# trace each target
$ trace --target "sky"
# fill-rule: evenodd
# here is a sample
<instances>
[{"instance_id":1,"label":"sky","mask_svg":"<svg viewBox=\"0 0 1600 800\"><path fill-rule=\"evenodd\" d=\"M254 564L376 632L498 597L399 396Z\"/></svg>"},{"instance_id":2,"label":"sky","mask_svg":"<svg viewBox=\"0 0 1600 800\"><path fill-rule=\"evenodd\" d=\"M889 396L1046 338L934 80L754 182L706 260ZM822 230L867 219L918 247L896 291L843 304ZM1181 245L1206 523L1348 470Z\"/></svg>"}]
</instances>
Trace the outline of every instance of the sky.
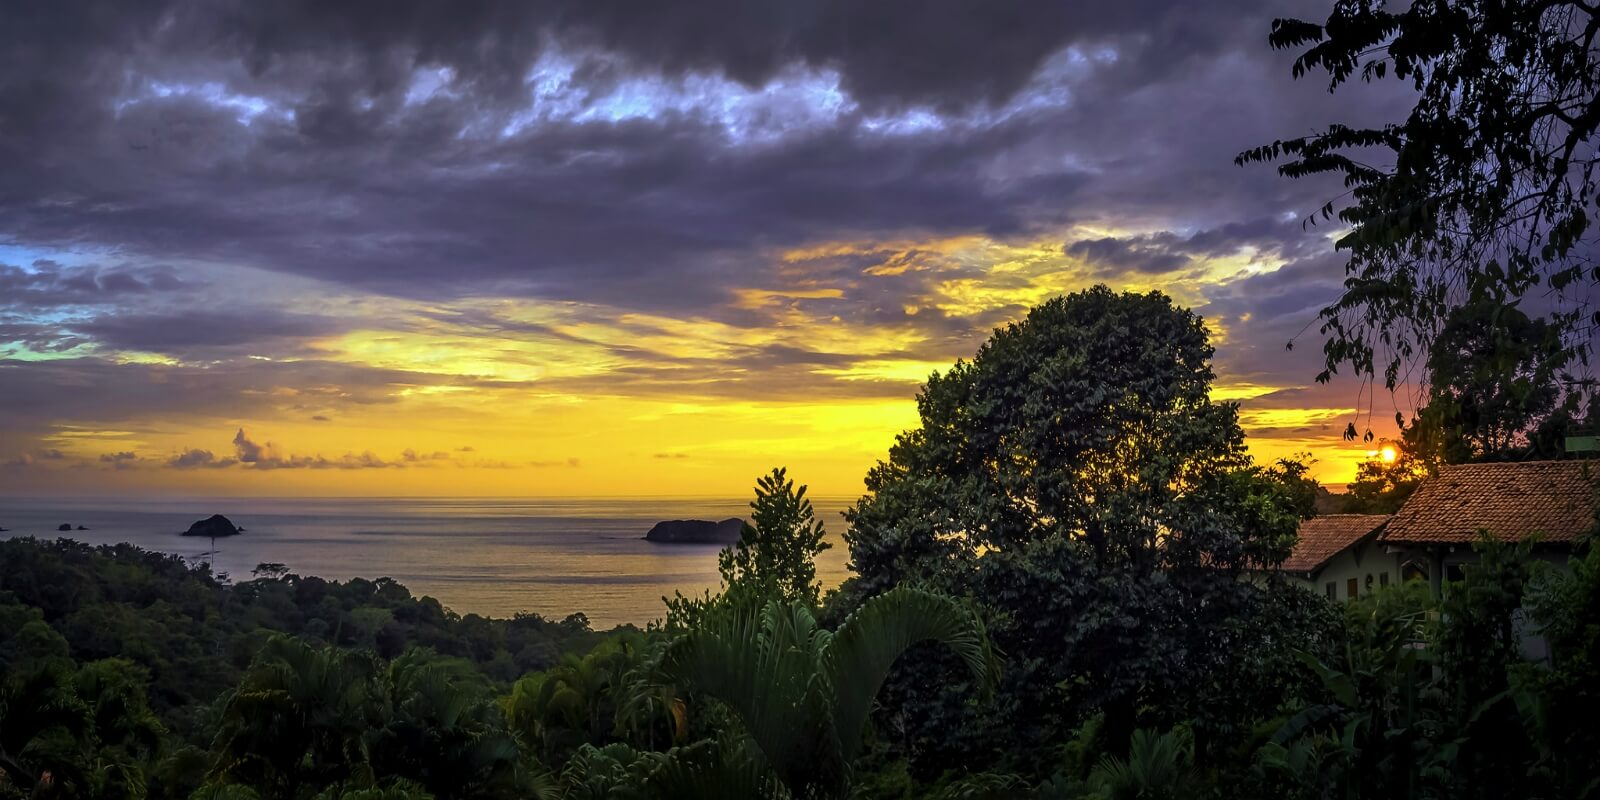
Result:
<instances>
[{"instance_id":1,"label":"sky","mask_svg":"<svg viewBox=\"0 0 1600 800\"><path fill-rule=\"evenodd\" d=\"M853 495L899 431L914 426L918 386L1045 298L1095 285L1165 292L1206 318L1216 349L1216 398L1235 401L1258 460L1309 451L1321 480L1340 489L1370 446L1340 438L1346 423L1370 417L1379 428L1403 403L1346 375L1323 386L1316 312L1339 292L1344 260L1331 246L1339 231L1303 221L1342 187L1232 163L1239 150L1334 123L1372 123L1402 117L1410 99L1398 84L1327 90L1325 78L1291 79L1292 54L1266 45L1273 17L1325 17L1328 2L1130 0L1114 3L934 0L646 3L556 2L73 1L7 4L0 21L0 494L353 495L739 495L777 464L820 494Z\"/></svg>"}]
</instances>

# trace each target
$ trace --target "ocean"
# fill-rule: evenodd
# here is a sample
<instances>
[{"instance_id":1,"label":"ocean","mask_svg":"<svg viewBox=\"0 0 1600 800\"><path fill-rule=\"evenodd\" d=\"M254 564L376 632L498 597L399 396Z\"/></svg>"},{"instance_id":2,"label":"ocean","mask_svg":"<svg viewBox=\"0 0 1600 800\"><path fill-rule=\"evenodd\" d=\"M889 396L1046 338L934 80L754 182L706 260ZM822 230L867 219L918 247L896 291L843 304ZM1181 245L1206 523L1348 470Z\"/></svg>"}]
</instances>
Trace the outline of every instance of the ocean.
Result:
<instances>
[{"instance_id":1,"label":"ocean","mask_svg":"<svg viewBox=\"0 0 1600 800\"><path fill-rule=\"evenodd\" d=\"M417 596L432 596L457 613L501 617L529 611L555 620L581 611L598 630L625 623L644 624L664 615L663 597L678 591L690 596L718 586L717 545L662 545L642 539L654 522L669 519L748 517L748 500L695 498L513 499L412 498L248 498L160 499L0 498L0 537L70 538L93 544L127 543L206 562L236 580L248 580L258 563L284 563L292 572L332 579L392 577ZM841 512L854 498L812 498L833 547L818 558L817 571L825 589L837 586L847 575ZM224 514L247 532L218 541L215 554L208 539L180 536L192 522L217 513ZM57 532L63 522L87 531Z\"/></svg>"}]
</instances>

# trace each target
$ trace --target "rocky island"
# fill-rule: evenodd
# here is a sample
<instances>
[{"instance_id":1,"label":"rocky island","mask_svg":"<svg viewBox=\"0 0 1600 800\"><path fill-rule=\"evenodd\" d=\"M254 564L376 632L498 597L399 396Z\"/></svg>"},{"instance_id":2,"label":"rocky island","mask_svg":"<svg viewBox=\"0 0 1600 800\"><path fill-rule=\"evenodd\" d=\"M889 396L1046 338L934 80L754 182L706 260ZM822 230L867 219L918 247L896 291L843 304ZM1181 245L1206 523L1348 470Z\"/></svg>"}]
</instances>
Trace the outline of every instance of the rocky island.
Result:
<instances>
[{"instance_id":1,"label":"rocky island","mask_svg":"<svg viewBox=\"0 0 1600 800\"><path fill-rule=\"evenodd\" d=\"M217 514L206 519L195 522L181 535L215 538L221 538L239 534L244 530L234 525L227 517Z\"/></svg>"},{"instance_id":2,"label":"rocky island","mask_svg":"<svg viewBox=\"0 0 1600 800\"><path fill-rule=\"evenodd\" d=\"M716 522L701 520L671 520L656 523L646 535L645 540L658 543L712 544L732 544L739 540L744 522L741 518L731 518Z\"/></svg>"}]
</instances>

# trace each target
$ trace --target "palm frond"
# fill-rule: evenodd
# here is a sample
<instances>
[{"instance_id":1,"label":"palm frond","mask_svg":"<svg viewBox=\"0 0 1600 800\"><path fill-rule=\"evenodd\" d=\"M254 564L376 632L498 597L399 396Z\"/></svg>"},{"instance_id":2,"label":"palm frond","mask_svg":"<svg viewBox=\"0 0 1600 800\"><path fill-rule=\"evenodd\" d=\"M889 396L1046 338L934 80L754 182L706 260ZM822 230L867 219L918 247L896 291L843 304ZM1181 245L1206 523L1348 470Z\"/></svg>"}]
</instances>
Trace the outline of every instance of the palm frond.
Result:
<instances>
[{"instance_id":1,"label":"palm frond","mask_svg":"<svg viewBox=\"0 0 1600 800\"><path fill-rule=\"evenodd\" d=\"M981 620L971 607L945 595L909 587L900 587L868 600L841 625L830 649L826 669L835 692L834 720L844 760L852 760L860 747L862 732L874 700L895 661L911 646L926 641L935 641L951 649L962 661L982 691L990 691L998 679L999 665Z\"/></svg>"}]
</instances>

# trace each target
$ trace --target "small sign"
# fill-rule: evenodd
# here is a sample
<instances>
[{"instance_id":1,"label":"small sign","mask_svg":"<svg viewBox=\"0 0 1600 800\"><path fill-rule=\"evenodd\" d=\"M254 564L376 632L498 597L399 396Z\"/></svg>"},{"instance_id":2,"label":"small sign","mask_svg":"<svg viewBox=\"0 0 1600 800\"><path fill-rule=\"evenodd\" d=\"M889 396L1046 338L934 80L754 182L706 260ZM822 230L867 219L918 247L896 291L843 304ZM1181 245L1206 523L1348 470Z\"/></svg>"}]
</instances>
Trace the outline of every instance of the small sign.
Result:
<instances>
[{"instance_id":1,"label":"small sign","mask_svg":"<svg viewBox=\"0 0 1600 800\"><path fill-rule=\"evenodd\" d=\"M1586 452L1598 450L1597 443L1600 443L1600 437L1591 435L1587 436L1568 436L1565 440L1565 450L1569 453Z\"/></svg>"}]
</instances>

